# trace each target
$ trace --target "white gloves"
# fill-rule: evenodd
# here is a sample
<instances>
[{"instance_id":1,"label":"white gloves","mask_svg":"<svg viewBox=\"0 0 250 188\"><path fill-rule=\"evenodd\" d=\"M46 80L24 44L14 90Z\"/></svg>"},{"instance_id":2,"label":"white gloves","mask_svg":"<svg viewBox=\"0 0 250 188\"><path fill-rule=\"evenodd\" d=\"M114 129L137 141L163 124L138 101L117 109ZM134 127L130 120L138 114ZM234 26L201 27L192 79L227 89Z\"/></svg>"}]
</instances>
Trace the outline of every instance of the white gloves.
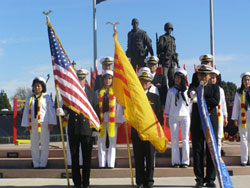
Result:
<instances>
[{"instance_id":1,"label":"white gloves","mask_svg":"<svg viewBox=\"0 0 250 188\"><path fill-rule=\"evenodd\" d=\"M197 97L195 96L197 96L195 91L193 89L190 93L191 102L196 103L197 103Z\"/></svg>"},{"instance_id":2,"label":"white gloves","mask_svg":"<svg viewBox=\"0 0 250 188\"><path fill-rule=\"evenodd\" d=\"M56 111L56 115L59 116L64 116L65 114L62 108L57 108Z\"/></svg>"},{"instance_id":3,"label":"white gloves","mask_svg":"<svg viewBox=\"0 0 250 188\"><path fill-rule=\"evenodd\" d=\"M193 100L196 96L196 93L193 89L190 93L191 100L192 98Z\"/></svg>"}]
</instances>

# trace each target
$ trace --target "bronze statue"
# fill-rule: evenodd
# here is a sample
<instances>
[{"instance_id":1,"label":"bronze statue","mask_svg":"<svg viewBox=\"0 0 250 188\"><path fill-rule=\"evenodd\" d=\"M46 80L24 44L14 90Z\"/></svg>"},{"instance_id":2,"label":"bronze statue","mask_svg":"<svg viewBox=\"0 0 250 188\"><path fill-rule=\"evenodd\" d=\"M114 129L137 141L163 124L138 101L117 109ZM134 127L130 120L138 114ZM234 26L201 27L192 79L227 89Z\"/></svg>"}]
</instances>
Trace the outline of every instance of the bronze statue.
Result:
<instances>
[{"instance_id":1,"label":"bronze statue","mask_svg":"<svg viewBox=\"0 0 250 188\"><path fill-rule=\"evenodd\" d=\"M137 67L145 67L146 65L144 61L149 52L151 55L152 56L154 55L152 47L152 42L151 40L146 33L146 32L140 29L139 30L138 24L139 26L139 22L135 17L132 21L132 24L133 28L128 34L128 39L126 55L130 58L130 61L135 71Z\"/></svg>"},{"instance_id":2,"label":"bronze statue","mask_svg":"<svg viewBox=\"0 0 250 188\"><path fill-rule=\"evenodd\" d=\"M157 55L159 58L159 64L162 65L163 69L163 73L168 81L169 88L170 86L171 88L174 84L174 74L175 66L179 67L178 58L178 53L176 53L176 48L175 39L172 35L171 37L171 33L173 30L173 24L169 22L165 24L164 29L166 33L164 35L160 36L159 41L157 41Z\"/></svg>"}]
</instances>

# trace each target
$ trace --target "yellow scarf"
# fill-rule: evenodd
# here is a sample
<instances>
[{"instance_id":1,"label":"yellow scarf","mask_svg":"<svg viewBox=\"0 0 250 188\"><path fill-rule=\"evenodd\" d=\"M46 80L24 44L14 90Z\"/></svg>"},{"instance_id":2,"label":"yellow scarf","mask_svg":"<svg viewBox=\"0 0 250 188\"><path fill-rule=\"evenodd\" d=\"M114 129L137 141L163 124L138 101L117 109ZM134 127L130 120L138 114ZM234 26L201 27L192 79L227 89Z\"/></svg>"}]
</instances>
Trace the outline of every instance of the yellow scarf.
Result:
<instances>
[{"instance_id":1,"label":"yellow scarf","mask_svg":"<svg viewBox=\"0 0 250 188\"><path fill-rule=\"evenodd\" d=\"M240 100L241 110L241 126L244 130L246 127L246 117L245 102L245 93L243 89Z\"/></svg>"},{"instance_id":2,"label":"yellow scarf","mask_svg":"<svg viewBox=\"0 0 250 188\"><path fill-rule=\"evenodd\" d=\"M112 87L109 87L109 92L108 90L109 96L109 129L108 131L109 137L113 138L115 135L115 110L114 112L115 104L115 98L114 94L113 89ZM104 120L103 105L103 99L105 91L105 90L106 89L102 88L99 93L99 104L100 114L101 126L99 134L100 137L103 137L105 134Z\"/></svg>"},{"instance_id":3,"label":"yellow scarf","mask_svg":"<svg viewBox=\"0 0 250 188\"><path fill-rule=\"evenodd\" d=\"M40 104L42 97L43 99L44 93L42 93L42 95L40 97L38 101L37 112L38 126L38 130L39 134L41 132L41 128L40 115ZM32 95L29 100L29 130L31 135L32 133L32 122L31 107L31 103L33 99L34 95Z\"/></svg>"}]
</instances>

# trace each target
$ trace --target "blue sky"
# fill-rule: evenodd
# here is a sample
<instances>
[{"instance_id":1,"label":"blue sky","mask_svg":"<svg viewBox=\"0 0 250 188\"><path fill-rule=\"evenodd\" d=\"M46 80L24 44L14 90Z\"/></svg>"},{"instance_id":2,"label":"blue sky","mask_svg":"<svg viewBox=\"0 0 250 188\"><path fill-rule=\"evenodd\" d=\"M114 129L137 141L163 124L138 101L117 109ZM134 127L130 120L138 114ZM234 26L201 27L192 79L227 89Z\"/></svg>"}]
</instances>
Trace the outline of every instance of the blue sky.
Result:
<instances>
[{"instance_id":1,"label":"blue sky","mask_svg":"<svg viewBox=\"0 0 250 188\"><path fill-rule=\"evenodd\" d=\"M93 63L93 0L8 0L8 1L0 0L1 4L0 9L0 23L1 27L0 34L0 88L6 92L9 98L13 96L18 87L30 87L34 77L39 76L46 78L47 74L51 74L51 78L48 84L48 92L54 92L54 85L46 22L46 17L41 13L44 11L53 10L50 19L52 25L60 39L71 61L75 60L77 64L77 68L85 68L89 70ZM194 64L199 64L198 57L203 54L210 53L209 10L209 0L107 0L97 5L97 26L98 60L104 56L113 56L114 52L114 42L112 37L113 31L111 26L106 24L106 22L121 22L118 26L118 40L125 51L127 47L127 33L132 29L131 20L136 17L139 21L139 27L147 32L152 41L155 52L155 35L156 31L161 36L164 32L164 25L167 21L173 23L174 27L173 35L176 39L177 51L179 54L180 65L186 64L188 72L188 78L190 81L194 70ZM250 5L250 0L214 0L214 20L215 54L217 68L222 74L222 80L233 82L240 86L240 73L250 71L250 66L249 62L250 56L250 13L249 9ZM98 68L100 71L101 67L98 61Z\"/></svg>"}]
</instances>

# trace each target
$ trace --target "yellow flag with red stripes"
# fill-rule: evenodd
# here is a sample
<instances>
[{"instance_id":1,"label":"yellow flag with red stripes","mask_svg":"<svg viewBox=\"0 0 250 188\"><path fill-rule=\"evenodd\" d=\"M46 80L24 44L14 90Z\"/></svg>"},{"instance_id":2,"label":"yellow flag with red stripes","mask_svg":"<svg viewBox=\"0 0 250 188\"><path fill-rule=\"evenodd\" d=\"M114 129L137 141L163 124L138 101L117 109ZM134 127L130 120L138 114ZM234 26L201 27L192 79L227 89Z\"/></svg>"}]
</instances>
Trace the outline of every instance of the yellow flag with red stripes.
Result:
<instances>
[{"instance_id":1,"label":"yellow flag with red stripes","mask_svg":"<svg viewBox=\"0 0 250 188\"><path fill-rule=\"evenodd\" d=\"M124 52L119 43L117 39L117 31L113 35L115 43L114 67L113 86L114 93L116 97L117 103L121 104L124 108L124 115L127 122L129 124L136 129L141 140L148 141L160 152L164 152L166 149L168 141L164 134L162 127L160 123L155 115L147 97L135 72L127 57Z\"/></svg>"}]
</instances>

